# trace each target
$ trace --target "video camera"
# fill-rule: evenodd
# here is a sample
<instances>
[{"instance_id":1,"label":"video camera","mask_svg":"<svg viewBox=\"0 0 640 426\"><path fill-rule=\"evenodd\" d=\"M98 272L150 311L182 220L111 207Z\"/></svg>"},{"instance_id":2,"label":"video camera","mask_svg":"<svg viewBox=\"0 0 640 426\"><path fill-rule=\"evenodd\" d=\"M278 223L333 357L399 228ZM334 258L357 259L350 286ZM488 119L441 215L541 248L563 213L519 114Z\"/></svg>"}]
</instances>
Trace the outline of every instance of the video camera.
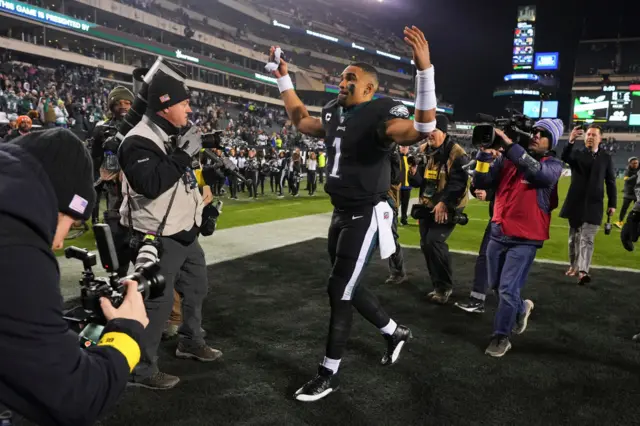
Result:
<instances>
[{"instance_id":1,"label":"video camera","mask_svg":"<svg viewBox=\"0 0 640 426\"><path fill-rule=\"evenodd\" d=\"M81 347L89 347L97 344L107 322L100 305L100 298L104 297L111 301L112 305L117 308L122 304L126 293L125 281L132 280L138 283L137 289L142 295L143 299L155 299L163 294L165 287L165 279L159 272L160 267L157 260L138 265L139 255L134 273L121 279L117 272L119 265L110 229L107 224L95 224L93 228L97 246L103 268L108 272L108 277L96 277L91 269L97 263L95 254L91 253L84 249L72 246L65 249L65 257L79 260L83 262L84 271L79 282L81 290L80 305L65 312L63 316L75 330L79 331Z\"/></svg>"},{"instance_id":2,"label":"video camera","mask_svg":"<svg viewBox=\"0 0 640 426\"><path fill-rule=\"evenodd\" d=\"M525 149L529 146L535 121L513 109L507 109L509 116L505 118L496 118L486 114L478 113L476 118L483 123L475 125L472 136L472 142L473 146L479 149L498 149L502 144L502 138L495 133L496 128L501 130L515 143L522 145Z\"/></svg>"}]
</instances>

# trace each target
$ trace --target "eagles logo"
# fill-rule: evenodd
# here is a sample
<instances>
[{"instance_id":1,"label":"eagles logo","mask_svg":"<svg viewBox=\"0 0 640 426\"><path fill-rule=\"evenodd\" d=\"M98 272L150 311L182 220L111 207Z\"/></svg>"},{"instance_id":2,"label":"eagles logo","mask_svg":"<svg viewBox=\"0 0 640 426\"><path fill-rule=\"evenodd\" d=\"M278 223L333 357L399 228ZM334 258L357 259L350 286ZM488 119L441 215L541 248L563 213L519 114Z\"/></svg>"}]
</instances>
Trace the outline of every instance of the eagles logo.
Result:
<instances>
[{"instance_id":1,"label":"eagles logo","mask_svg":"<svg viewBox=\"0 0 640 426\"><path fill-rule=\"evenodd\" d=\"M409 118L410 114L408 108L404 105L396 105L390 110L389 114L400 118Z\"/></svg>"}]
</instances>

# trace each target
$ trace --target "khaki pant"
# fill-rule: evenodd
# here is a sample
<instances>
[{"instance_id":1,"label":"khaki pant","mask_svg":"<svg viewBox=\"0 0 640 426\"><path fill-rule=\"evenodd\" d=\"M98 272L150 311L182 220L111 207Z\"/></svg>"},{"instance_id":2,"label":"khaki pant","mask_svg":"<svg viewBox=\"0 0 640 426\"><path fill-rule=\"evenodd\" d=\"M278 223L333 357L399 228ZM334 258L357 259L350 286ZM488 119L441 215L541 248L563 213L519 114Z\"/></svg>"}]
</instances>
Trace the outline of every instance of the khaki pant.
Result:
<instances>
[{"instance_id":1,"label":"khaki pant","mask_svg":"<svg viewBox=\"0 0 640 426\"><path fill-rule=\"evenodd\" d=\"M168 323L171 325L182 325L182 315L181 306L182 300L180 296L174 288L174 300L172 310L169 317Z\"/></svg>"}]
</instances>

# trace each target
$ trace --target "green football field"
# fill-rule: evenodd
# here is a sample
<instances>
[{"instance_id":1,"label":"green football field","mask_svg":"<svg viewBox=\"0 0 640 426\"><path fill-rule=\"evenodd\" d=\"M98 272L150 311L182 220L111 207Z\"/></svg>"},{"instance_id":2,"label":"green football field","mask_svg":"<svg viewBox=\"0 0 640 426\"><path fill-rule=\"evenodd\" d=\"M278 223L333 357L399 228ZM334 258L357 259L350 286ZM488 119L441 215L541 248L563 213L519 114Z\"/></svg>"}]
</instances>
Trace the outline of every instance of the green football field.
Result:
<instances>
[{"instance_id":1,"label":"green football field","mask_svg":"<svg viewBox=\"0 0 640 426\"><path fill-rule=\"evenodd\" d=\"M224 203L223 212L218 223L218 229L223 229L308 215L330 212L332 207L328 198L320 189L314 197L310 197L302 189L298 198L287 196L281 199L276 197L266 188L265 195L254 201L247 199L246 193L239 193L240 200L236 201L223 198ZM474 251L478 250L488 218L488 203L471 199L466 211L470 221L466 226L458 226L448 240L450 248L455 250ZM604 235L604 225L596 237L593 265L638 268L640 257L635 253L630 253L624 250L620 242L620 230L615 227L610 235ZM553 213L551 225L550 239L539 252L537 258L566 262L568 255L568 222L558 217L559 212L570 184L570 178L562 178L559 185L560 205ZM401 244L419 246L419 234L417 224L413 219L409 219L409 226L399 228ZM76 239L66 241L68 245L73 245L95 250L93 235L89 232ZM618 210L622 203L622 180L618 180ZM618 218L617 210L612 222ZM417 197L417 190L412 196Z\"/></svg>"}]
</instances>

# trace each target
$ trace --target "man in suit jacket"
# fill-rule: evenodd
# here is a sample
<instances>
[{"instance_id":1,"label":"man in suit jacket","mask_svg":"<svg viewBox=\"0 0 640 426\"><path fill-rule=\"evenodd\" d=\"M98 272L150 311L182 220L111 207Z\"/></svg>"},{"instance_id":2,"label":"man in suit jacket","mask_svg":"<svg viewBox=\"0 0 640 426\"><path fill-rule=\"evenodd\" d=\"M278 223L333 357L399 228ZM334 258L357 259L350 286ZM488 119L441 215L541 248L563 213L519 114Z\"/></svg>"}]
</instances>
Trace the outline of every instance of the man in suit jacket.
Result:
<instances>
[{"instance_id":1,"label":"man in suit jacket","mask_svg":"<svg viewBox=\"0 0 640 426\"><path fill-rule=\"evenodd\" d=\"M585 133L580 126L574 128L569 138L569 142L562 152L562 160L571 166L571 184L559 217L568 219L570 227L569 242L569 254L571 266L565 275L572 276L578 276L578 284L583 285L591 281L589 270L594 248L594 238L602 222L604 207L604 188L606 184L608 203L608 215L614 215L617 199L615 172L612 157L605 151L599 149L602 136L601 129L595 125L590 125L586 133L584 149L575 149L575 140Z\"/></svg>"}]
</instances>

